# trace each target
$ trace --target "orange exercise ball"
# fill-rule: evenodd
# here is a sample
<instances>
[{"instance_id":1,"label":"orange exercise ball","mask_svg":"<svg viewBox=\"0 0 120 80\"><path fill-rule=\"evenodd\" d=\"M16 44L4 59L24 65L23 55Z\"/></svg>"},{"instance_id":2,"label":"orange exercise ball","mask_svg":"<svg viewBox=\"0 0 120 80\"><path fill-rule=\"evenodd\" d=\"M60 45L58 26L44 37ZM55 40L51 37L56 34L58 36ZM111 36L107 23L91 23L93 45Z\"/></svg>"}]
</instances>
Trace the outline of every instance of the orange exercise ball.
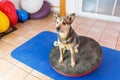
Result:
<instances>
[{"instance_id":1,"label":"orange exercise ball","mask_svg":"<svg viewBox=\"0 0 120 80\"><path fill-rule=\"evenodd\" d=\"M10 25L10 23L8 18L1 10L0 13L0 33L2 33L8 30L8 29Z\"/></svg>"}]
</instances>

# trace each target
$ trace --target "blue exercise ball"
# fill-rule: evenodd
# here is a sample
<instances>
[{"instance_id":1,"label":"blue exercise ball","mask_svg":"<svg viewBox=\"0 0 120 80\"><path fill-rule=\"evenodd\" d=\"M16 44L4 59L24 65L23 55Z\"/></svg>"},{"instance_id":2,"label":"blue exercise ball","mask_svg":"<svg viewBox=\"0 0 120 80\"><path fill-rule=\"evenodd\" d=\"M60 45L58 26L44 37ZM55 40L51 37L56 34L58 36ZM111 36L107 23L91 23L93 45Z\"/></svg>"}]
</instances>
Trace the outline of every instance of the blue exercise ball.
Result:
<instances>
[{"instance_id":1,"label":"blue exercise ball","mask_svg":"<svg viewBox=\"0 0 120 80\"><path fill-rule=\"evenodd\" d=\"M18 10L17 8L16 12L17 10L18 19L20 22L24 22L28 20L29 18L29 14L24 10Z\"/></svg>"}]
</instances>

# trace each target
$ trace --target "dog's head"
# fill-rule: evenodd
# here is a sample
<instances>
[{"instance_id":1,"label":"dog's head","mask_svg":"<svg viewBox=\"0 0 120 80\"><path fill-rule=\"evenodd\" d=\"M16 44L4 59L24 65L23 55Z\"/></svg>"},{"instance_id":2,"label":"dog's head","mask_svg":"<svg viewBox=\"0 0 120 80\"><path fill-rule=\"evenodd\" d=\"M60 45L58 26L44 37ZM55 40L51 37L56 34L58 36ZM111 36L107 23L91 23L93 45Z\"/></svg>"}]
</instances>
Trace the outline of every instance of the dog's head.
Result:
<instances>
[{"instance_id":1,"label":"dog's head","mask_svg":"<svg viewBox=\"0 0 120 80\"><path fill-rule=\"evenodd\" d=\"M71 25L75 18L75 13L71 14L68 16L60 17L60 15L56 13L54 13L54 14L56 21L56 29L58 33L59 34L64 35L65 38L68 34L71 26Z\"/></svg>"}]
</instances>

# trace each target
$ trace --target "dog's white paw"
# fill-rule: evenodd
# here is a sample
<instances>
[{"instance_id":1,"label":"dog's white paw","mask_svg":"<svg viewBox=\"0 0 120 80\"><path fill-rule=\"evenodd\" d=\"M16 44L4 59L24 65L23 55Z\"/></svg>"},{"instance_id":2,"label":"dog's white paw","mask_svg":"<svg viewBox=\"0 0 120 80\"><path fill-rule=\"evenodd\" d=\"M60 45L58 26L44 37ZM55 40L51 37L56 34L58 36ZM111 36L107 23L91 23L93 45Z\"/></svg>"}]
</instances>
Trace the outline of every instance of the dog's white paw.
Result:
<instances>
[{"instance_id":1,"label":"dog's white paw","mask_svg":"<svg viewBox=\"0 0 120 80\"><path fill-rule=\"evenodd\" d=\"M62 63L63 61L63 59L61 57L59 60L59 63Z\"/></svg>"},{"instance_id":2,"label":"dog's white paw","mask_svg":"<svg viewBox=\"0 0 120 80\"><path fill-rule=\"evenodd\" d=\"M75 67L75 63L71 63L71 66L74 67Z\"/></svg>"},{"instance_id":3,"label":"dog's white paw","mask_svg":"<svg viewBox=\"0 0 120 80\"><path fill-rule=\"evenodd\" d=\"M56 40L54 43L54 46L58 46L58 42Z\"/></svg>"},{"instance_id":4,"label":"dog's white paw","mask_svg":"<svg viewBox=\"0 0 120 80\"><path fill-rule=\"evenodd\" d=\"M75 53L78 53L80 51L77 49L75 49Z\"/></svg>"}]
</instances>

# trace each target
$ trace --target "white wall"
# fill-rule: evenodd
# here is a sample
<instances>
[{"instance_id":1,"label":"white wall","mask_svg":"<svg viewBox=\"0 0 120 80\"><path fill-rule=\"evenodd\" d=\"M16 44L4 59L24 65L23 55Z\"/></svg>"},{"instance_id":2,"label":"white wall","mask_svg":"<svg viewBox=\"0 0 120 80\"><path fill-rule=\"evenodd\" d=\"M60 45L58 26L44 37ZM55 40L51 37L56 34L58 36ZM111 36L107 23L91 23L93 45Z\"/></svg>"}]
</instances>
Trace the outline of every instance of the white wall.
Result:
<instances>
[{"instance_id":1,"label":"white wall","mask_svg":"<svg viewBox=\"0 0 120 80\"><path fill-rule=\"evenodd\" d=\"M69 13L75 13L75 0L66 0L66 12Z\"/></svg>"},{"instance_id":2,"label":"white wall","mask_svg":"<svg viewBox=\"0 0 120 80\"><path fill-rule=\"evenodd\" d=\"M69 13L75 13L75 0L66 0L66 12ZM53 7L52 6L52 10L59 12L60 10L60 0L45 0L49 2L50 2ZM79 1L80 0L78 0L78 1Z\"/></svg>"},{"instance_id":3,"label":"white wall","mask_svg":"<svg viewBox=\"0 0 120 80\"><path fill-rule=\"evenodd\" d=\"M53 12L54 11L60 12L58 11L60 11L60 0L44 0L47 1L51 4Z\"/></svg>"}]
</instances>

